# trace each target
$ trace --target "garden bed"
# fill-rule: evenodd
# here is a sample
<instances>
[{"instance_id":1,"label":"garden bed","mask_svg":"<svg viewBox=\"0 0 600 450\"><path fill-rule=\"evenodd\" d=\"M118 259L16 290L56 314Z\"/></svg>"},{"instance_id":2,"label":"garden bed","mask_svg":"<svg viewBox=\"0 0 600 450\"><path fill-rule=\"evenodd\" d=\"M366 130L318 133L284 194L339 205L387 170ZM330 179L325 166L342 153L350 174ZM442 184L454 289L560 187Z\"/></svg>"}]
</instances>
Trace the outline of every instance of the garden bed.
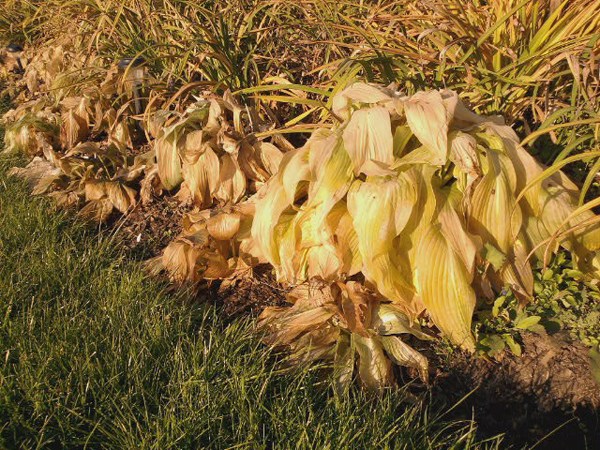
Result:
<instances>
[{"instance_id":1,"label":"garden bed","mask_svg":"<svg viewBox=\"0 0 600 450\"><path fill-rule=\"evenodd\" d=\"M321 400L345 409L350 394L375 404L415 402L418 414L442 404L452 422L475 418L480 427L466 431L464 442L505 433L504 444L548 448L600 446L600 186L598 41L600 4L591 0L511 2L445 0L437 2L278 2L214 1L207 9L190 2L108 1L93 4L34 1L7 6L0 18L0 38L12 43L0 52L2 93L13 99L16 108L4 115L6 153L21 154L31 164L12 172L27 180L32 194L46 194L95 228L94 240L109 237L123 263L144 269L147 283L162 283L187 308L212 308L214 324L229 330L244 322L262 355L256 365L274 373L305 370ZM55 284L43 276L30 288L34 299ZM23 238L17 232L1 245L18 248ZM169 379L169 369L150 366L145 370ZM191 328L203 338L211 345L213 332ZM390 413L404 417L411 410L399 406ZM246 385L245 375L234 375L231 382ZM238 371L235 360L216 363ZM353 437L340 446L359 445ZM153 395L169 388L158 383ZM183 350L184 359L200 356ZM77 34L65 36L65 24ZM19 288L7 280L7 291Z\"/></svg>"}]
</instances>

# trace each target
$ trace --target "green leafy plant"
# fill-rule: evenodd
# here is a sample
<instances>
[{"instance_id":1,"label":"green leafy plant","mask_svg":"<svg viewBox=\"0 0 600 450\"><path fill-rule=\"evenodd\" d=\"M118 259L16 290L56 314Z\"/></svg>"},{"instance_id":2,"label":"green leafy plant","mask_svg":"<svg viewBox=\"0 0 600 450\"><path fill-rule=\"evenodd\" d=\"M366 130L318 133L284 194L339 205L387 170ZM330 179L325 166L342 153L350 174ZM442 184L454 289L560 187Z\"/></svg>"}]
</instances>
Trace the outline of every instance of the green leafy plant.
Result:
<instances>
[{"instance_id":1,"label":"green leafy plant","mask_svg":"<svg viewBox=\"0 0 600 450\"><path fill-rule=\"evenodd\" d=\"M572 267L572 262L566 253L560 251L553 259L549 267L537 266L534 272L534 286L535 300L524 306L509 288L502 295L495 299L492 304L484 304L476 313L475 329L478 339L478 349L492 357L500 355L507 348L517 355L521 353L521 343L520 334L525 331L554 334L560 331L568 333L572 339L579 341L593 349L600 343L600 291L597 280L591 279Z\"/></svg>"},{"instance_id":2,"label":"green leafy plant","mask_svg":"<svg viewBox=\"0 0 600 450\"><path fill-rule=\"evenodd\" d=\"M600 342L600 289L597 280L591 280L579 271L573 268L572 263L564 253L559 253L550 266L544 270L537 271L534 286L537 301L528 306L529 313L539 315L542 319L540 323L550 332L560 329L568 331L571 336L589 346L597 346Z\"/></svg>"}]
</instances>

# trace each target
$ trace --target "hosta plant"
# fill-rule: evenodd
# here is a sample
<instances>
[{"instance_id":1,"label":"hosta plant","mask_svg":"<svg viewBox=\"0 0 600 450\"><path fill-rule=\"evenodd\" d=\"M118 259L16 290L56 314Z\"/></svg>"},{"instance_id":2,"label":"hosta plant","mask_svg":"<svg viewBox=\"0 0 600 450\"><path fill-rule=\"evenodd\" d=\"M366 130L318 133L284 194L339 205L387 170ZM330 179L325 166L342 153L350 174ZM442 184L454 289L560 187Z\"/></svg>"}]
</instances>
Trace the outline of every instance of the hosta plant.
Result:
<instances>
[{"instance_id":1,"label":"hosta plant","mask_svg":"<svg viewBox=\"0 0 600 450\"><path fill-rule=\"evenodd\" d=\"M48 106L44 100L32 100L22 105L18 108L10 111L4 115L3 122L5 125L5 132L4 141L5 143L4 152L9 153L21 153L29 157L40 156L46 151L55 147L59 144L59 133L60 127L57 116L50 106Z\"/></svg>"},{"instance_id":2,"label":"hosta plant","mask_svg":"<svg viewBox=\"0 0 600 450\"><path fill-rule=\"evenodd\" d=\"M516 134L498 118L481 117L469 111L452 91L428 91L405 97L391 89L358 83L347 88L333 99L333 111L342 123L315 131L304 147L285 154L275 176L249 200L243 227L231 230L218 245L227 247L229 268L238 260L271 263L280 282L298 286L316 279L331 286L329 298L350 297L359 282L371 295L360 295L360 305L344 311L343 301L316 299L308 288L290 295L291 309L266 309L262 321L274 331L270 342L292 346L296 354L303 348L312 356L334 358L341 342L358 329L361 337L354 341L359 353L361 380L373 388L390 383L382 358L403 362L382 343L374 350L374 341L363 342L377 337L373 311L384 305L405 316L410 327L427 317L448 339L471 352L475 346L471 323L477 298L492 297L508 285L523 304L533 299L532 261L561 246L571 252L576 267L585 274L598 276L600 269L600 230L596 216L588 210L576 215L578 189L562 172L556 172L539 183L528 183L545 170L520 145ZM201 278L206 266L195 263L203 259L203 248L216 246L209 233L197 241L193 232L186 237L185 266L191 279ZM205 220L219 221L219 213ZM171 245L164 254L174 255Z\"/></svg>"},{"instance_id":3,"label":"hosta plant","mask_svg":"<svg viewBox=\"0 0 600 450\"><path fill-rule=\"evenodd\" d=\"M157 274L164 270L168 272L172 282L197 282L203 279L212 280L251 275L251 268L262 262L254 256L255 252L252 247L253 242L250 235L251 224L254 213L254 207L250 200L239 204L222 207L212 210L195 210L185 215L183 221L183 232L167 246L162 255L148 261L147 265L152 273Z\"/></svg>"},{"instance_id":4,"label":"hosta plant","mask_svg":"<svg viewBox=\"0 0 600 450\"><path fill-rule=\"evenodd\" d=\"M62 205L85 204L80 214L93 220L106 221L114 210L126 213L140 200L145 203L164 190L178 190L177 195L182 204L191 203L200 210L219 204L235 204L248 194L254 193L276 170L284 152L292 147L282 136L274 135L269 142L257 139L253 133L268 126L249 105L242 107L228 90L223 97L208 93L192 102L187 98L169 97L159 90L147 87L151 101L143 115L134 115L134 104L141 102L134 95L126 76L114 67L104 68L102 59L92 57L84 63L65 47L59 45L38 53L28 62L21 83L23 91L33 98L5 114L7 151L17 151L45 159L46 165L34 160L29 167L12 172L30 180L36 194L49 192ZM143 134L150 139L150 147L144 149ZM39 89L48 91L40 95ZM97 79L100 72L104 79ZM146 151L140 155L140 147Z\"/></svg>"},{"instance_id":5,"label":"hosta plant","mask_svg":"<svg viewBox=\"0 0 600 450\"><path fill-rule=\"evenodd\" d=\"M148 157L135 157L130 153L133 146L132 137L137 130L129 116L129 101L116 68L103 69L101 59L92 56L85 61L80 58L67 46L55 45L38 52L29 59L21 82L22 96L32 98L4 115L3 120L6 125L6 152L18 152L37 157L26 167L12 172L30 180L34 194L50 193L61 206L86 202L81 215L100 221L106 220L115 208L125 214L136 202L136 192L132 186L151 165ZM97 79L99 73L103 74L102 82Z\"/></svg>"},{"instance_id":6,"label":"hosta plant","mask_svg":"<svg viewBox=\"0 0 600 450\"><path fill-rule=\"evenodd\" d=\"M164 187L170 190L179 188L178 196L182 201L192 203L201 210L216 204L236 204L248 193L253 193L276 171L285 151L293 147L282 137L276 135L271 142L257 139L254 134L263 123L254 110L249 107L243 108L228 90L223 97L208 94L187 107L183 113L160 109L148 114L148 131L156 138L153 143L158 167L158 175Z\"/></svg>"},{"instance_id":7,"label":"hosta plant","mask_svg":"<svg viewBox=\"0 0 600 450\"><path fill-rule=\"evenodd\" d=\"M387 301L380 295L368 290L357 281L327 283L321 280L312 279L292 289L287 298L295 304L291 308L275 307L268 308L262 315L260 324L268 327L272 332L266 339L269 344L290 346L292 361L312 361L325 358L333 361L336 388L343 392L352 380L356 365L361 380L367 387L376 388L395 383L392 363L411 368L424 382L428 380L428 359L405 342L403 336L412 335L422 340L431 340L431 336L423 332L418 323L410 320L400 307Z\"/></svg>"}]
</instances>

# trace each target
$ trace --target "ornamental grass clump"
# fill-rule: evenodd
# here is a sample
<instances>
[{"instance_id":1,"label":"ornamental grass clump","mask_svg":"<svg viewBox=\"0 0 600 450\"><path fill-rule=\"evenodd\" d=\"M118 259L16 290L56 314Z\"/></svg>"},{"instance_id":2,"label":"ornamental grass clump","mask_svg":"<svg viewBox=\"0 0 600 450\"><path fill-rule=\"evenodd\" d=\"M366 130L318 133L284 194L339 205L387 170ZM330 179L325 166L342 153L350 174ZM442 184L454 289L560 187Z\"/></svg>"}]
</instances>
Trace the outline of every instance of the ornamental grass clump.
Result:
<instances>
[{"instance_id":1,"label":"ornamental grass clump","mask_svg":"<svg viewBox=\"0 0 600 450\"><path fill-rule=\"evenodd\" d=\"M260 320L271 332L269 343L290 346L298 360L331 358L342 382L350 380L357 354L360 379L369 387L378 388L393 383L390 361L418 369L419 374L426 379L426 359L400 338L407 333L425 337L418 324L429 321L451 342L471 352L476 348L471 323L477 299L491 298L508 286L523 303L531 301L533 293L532 261L562 247L570 251L577 269L593 277L600 275L600 229L597 218L589 209L577 210L578 188L558 169L549 174L520 145L516 134L499 119L479 116L467 110L454 91L424 91L404 97L392 89L357 82L333 98L333 113L341 119L341 124L317 130L303 147L284 154L278 172L251 199L223 215L213 212L195 222L163 255L163 269L171 266L180 279L200 279L206 271L215 274L212 262L218 260L229 277L251 273L252 264L270 263L280 283L297 286L287 298L294 305L288 308L266 308ZM221 239L209 231L210 223L223 225ZM204 256L210 247L213 259Z\"/></svg>"}]
</instances>

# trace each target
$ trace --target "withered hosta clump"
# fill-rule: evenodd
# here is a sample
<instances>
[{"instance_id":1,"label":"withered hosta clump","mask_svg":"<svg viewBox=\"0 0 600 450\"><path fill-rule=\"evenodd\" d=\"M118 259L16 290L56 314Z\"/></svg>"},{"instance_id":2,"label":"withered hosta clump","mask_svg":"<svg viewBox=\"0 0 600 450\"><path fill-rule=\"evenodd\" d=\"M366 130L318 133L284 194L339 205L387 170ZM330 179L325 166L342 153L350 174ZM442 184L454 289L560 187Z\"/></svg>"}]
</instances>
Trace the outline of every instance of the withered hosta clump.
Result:
<instances>
[{"instance_id":1,"label":"withered hosta clump","mask_svg":"<svg viewBox=\"0 0 600 450\"><path fill-rule=\"evenodd\" d=\"M137 193L133 187L149 167L149 158L144 155L134 157L132 150L141 133L135 126L130 109L131 97L116 67L104 69L99 58L92 56L84 60L66 46L57 45L33 55L27 66L22 79L16 84L20 89L19 106L5 114L3 120L6 127L6 152L22 152L35 159L26 167L12 172L30 180L35 194L49 193L61 206L84 205L81 211L82 216L104 222L114 210L125 213L135 205Z\"/></svg>"},{"instance_id":2,"label":"withered hosta clump","mask_svg":"<svg viewBox=\"0 0 600 450\"><path fill-rule=\"evenodd\" d=\"M355 368L366 387L378 388L395 383L391 363L411 367L425 380L429 377L427 359L404 340L407 335L431 340L436 334L421 327L433 325L453 343L471 352L476 348L471 323L477 299L491 298L508 286L523 304L533 300L533 262L546 259L561 247L569 251L578 270L590 276L600 276L600 219L587 207L578 207L579 189L558 169L549 172L522 148L514 131L499 118L478 116L465 107L453 90L429 90L406 97L390 87L356 83L341 91L330 100L337 125L321 125L299 149L274 132L260 133L273 126L258 111L226 90L223 96L208 93L195 99L180 92L171 98L155 87L148 75L134 87L131 78L97 56L81 61L64 46L35 55L27 65L20 86L27 89L21 105L5 116L7 151L20 151L33 158L27 167L13 172L30 179L35 194L49 193L62 205L79 205L84 216L105 222L115 212L125 213L167 191L194 210L184 217L183 232L147 265L154 273L167 272L173 281L180 282L251 277L253 266L270 264L279 282L293 287L288 297L291 307L266 308L259 322L270 331L268 342L290 347L296 360L330 359L341 388L352 379ZM143 90L144 113L140 113L138 91ZM86 82L75 83L84 73Z\"/></svg>"},{"instance_id":3,"label":"withered hosta clump","mask_svg":"<svg viewBox=\"0 0 600 450\"><path fill-rule=\"evenodd\" d=\"M281 136L275 136L273 143L258 140L251 134L252 128L258 128L262 121L253 109L246 108L250 129L244 129L242 117L244 109L227 90L222 99L212 95L209 99L200 99L181 113L159 110L147 113L149 124L148 129L155 139L154 147L157 164L158 175L163 186L169 190L181 186L179 195L183 202L188 200L201 209L209 207L216 201L221 204L238 203L248 191L255 192L257 187L269 179L276 170L283 156L283 152L293 147Z\"/></svg>"},{"instance_id":4,"label":"withered hosta clump","mask_svg":"<svg viewBox=\"0 0 600 450\"><path fill-rule=\"evenodd\" d=\"M469 111L452 91L428 91L405 97L388 88L356 83L333 98L334 113L343 120L340 125L315 131L304 147L285 153L276 175L251 198L222 214L189 217L183 234L167 248L157 267L168 269L176 280L246 276L251 265L266 262L272 265L280 282L299 286L289 296L291 308L267 308L261 322L272 330L271 343L290 345L297 359L332 359L341 381L350 380L357 355L360 379L369 387L381 387L393 381L390 362L418 368L424 378L427 372L426 359L402 341L401 334L410 333L425 337L416 324L426 316L451 341L469 351L474 349L471 321L477 298L492 297L507 285L525 302L531 301L533 290L532 262L562 247L570 251L579 270L595 277L600 273L600 229L597 216L588 211L577 211L578 188L559 170L534 184L544 170L520 145L516 134L498 118L481 117Z\"/></svg>"},{"instance_id":5,"label":"withered hosta clump","mask_svg":"<svg viewBox=\"0 0 600 450\"><path fill-rule=\"evenodd\" d=\"M238 202L248 194L252 193L275 172L284 152L293 148L282 136L276 135L266 141L255 138L252 131L267 126L253 108L247 106L243 108L227 90L223 98L209 93L192 101L176 101L152 86L155 81L146 74L137 82L129 73L130 67L121 72L114 63L108 70L103 68L103 59L92 56L84 61L68 50L68 45L60 45L33 56L22 78L17 83L22 89L19 106L5 114L3 120L6 126L6 152L21 152L35 159L26 168L12 171L30 180L35 194L49 193L63 206L82 204L81 215L104 223L114 211L127 214L140 200L146 204L164 190L175 191L182 204L191 204L201 209ZM143 115L136 109L143 100L135 95L141 90L151 98Z\"/></svg>"}]
</instances>

